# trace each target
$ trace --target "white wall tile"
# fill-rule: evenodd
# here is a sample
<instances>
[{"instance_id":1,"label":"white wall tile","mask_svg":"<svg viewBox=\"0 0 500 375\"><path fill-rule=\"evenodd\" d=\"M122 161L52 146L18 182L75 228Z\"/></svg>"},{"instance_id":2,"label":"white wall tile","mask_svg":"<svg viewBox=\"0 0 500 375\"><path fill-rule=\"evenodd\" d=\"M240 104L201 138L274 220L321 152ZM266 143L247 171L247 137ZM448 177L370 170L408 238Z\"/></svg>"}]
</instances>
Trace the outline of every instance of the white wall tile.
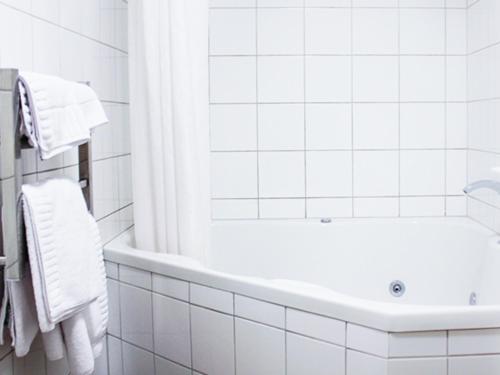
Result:
<instances>
[{"instance_id":1,"label":"white wall tile","mask_svg":"<svg viewBox=\"0 0 500 375\"><path fill-rule=\"evenodd\" d=\"M464 9L446 9L446 45L447 53L452 54L458 54L462 55L466 53L467 45L466 46L467 36L467 24L466 26L467 18L467 11Z\"/></svg>"},{"instance_id":2,"label":"white wall tile","mask_svg":"<svg viewBox=\"0 0 500 375\"><path fill-rule=\"evenodd\" d=\"M465 186L467 182L467 175L466 171L467 167L467 150L448 150L446 153L446 193L450 195L461 195Z\"/></svg>"},{"instance_id":3,"label":"white wall tile","mask_svg":"<svg viewBox=\"0 0 500 375\"><path fill-rule=\"evenodd\" d=\"M346 323L341 321L301 311L288 308L286 316L286 327L288 331L308 336L339 345L344 345L345 341L346 328L345 327Z\"/></svg>"},{"instance_id":4,"label":"white wall tile","mask_svg":"<svg viewBox=\"0 0 500 375\"><path fill-rule=\"evenodd\" d=\"M363 104L355 104L353 114L353 145L355 149L394 149L399 147L399 125L400 121L399 108L398 104L380 104L367 103Z\"/></svg>"},{"instance_id":5,"label":"white wall tile","mask_svg":"<svg viewBox=\"0 0 500 375\"><path fill-rule=\"evenodd\" d=\"M153 336L152 313L152 297L150 292L131 286L120 284L120 291L121 330L122 338L131 343L140 347L151 351L153 348Z\"/></svg>"},{"instance_id":6,"label":"white wall tile","mask_svg":"<svg viewBox=\"0 0 500 375\"><path fill-rule=\"evenodd\" d=\"M236 373L240 375L266 374L273 375L285 375L286 371L285 358L285 332L281 330L238 318L235 318L236 362Z\"/></svg>"},{"instance_id":7,"label":"white wall tile","mask_svg":"<svg viewBox=\"0 0 500 375\"><path fill-rule=\"evenodd\" d=\"M303 149L304 145L304 104L266 104L259 106L258 121L258 131L259 139L258 144L259 150L294 150Z\"/></svg>"},{"instance_id":8,"label":"white wall tile","mask_svg":"<svg viewBox=\"0 0 500 375\"><path fill-rule=\"evenodd\" d=\"M305 197L304 168L304 152L286 151L284 152L263 152L259 153L259 182L260 197L274 198L279 197Z\"/></svg>"},{"instance_id":9,"label":"white wall tile","mask_svg":"<svg viewBox=\"0 0 500 375\"><path fill-rule=\"evenodd\" d=\"M449 368L448 375L467 375L471 374L478 375L489 375L500 371L500 356L496 355L490 355L488 356L475 356L457 357L453 357L449 359Z\"/></svg>"},{"instance_id":10,"label":"white wall tile","mask_svg":"<svg viewBox=\"0 0 500 375\"><path fill-rule=\"evenodd\" d=\"M291 333L287 333L287 375L294 375L313 374L318 375L345 375L345 348L315 340Z\"/></svg>"},{"instance_id":11,"label":"white wall tile","mask_svg":"<svg viewBox=\"0 0 500 375\"><path fill-rule=\"evenodd\" d=\"M155 357L155 364L156 374L180 375L192 375L191 370L185 367L180 366L180 365L160 357Z\"/></svg>"},{"instance_id":12,"label":"white wall tile","mask_svg":"<svg viewBox=\"0 0 500 375\"><path fill-rule=\"evenodd\" d=\"M261 102L277 103L282 102L303 102L304 98L304 74L303 70L304 58L297 56L260 56L258 59L258 101Z\"/></svg>"},{"instance_id":13,"label":"white wall tile","mask_svg":"<svg viewBox=\"0 0 500 375\"><path fill-rule=\"evenodd\" d=\"M445 108L445 104L437 103L406 103L400 105L400 141L401 148L421 149L432 148L443 148L445 145Z\"/></svg>"},{"instance_id":14,"label":"white wall tile","mask_svg":"<svg viewBox=\"0 0 500 375\"><path fill-rule=\"evenodd\" d=\"M218 7L235 7L233 8L242 7L255 7L256 5L256 0L210 0L209 5L209 6L213 8Z\"/></svg>"},{"instance_id":15,"label":"white wall tile","mask_svg":"<svg viewBox=\"0 0 500 375\"><path fill-rule=\"evenodd\" d=\"M307 212L307 218L317 218L336 217L334 218L352 217L352 212L353 202L352 198L308 198L306 202Z\"/></svg>"},{"instance_id":16,"label":"white wall tile","mask_svg":"<svg viewBox=\"0 0 500 375\"><path fill-rule=\"evenodd\" d=\"M213 288L211 288L198 284L190 283L190 301L191 303L229 314L233 314L233 295L232 293Z\"/></svg>"},{"instance_id":17,"label":"white wall tile","mask_svg":"<svg viewBox=\"0 0 500 375\"><path fill-rule=\"evenodd\" d=\"M354 196L390 196L399 194L399 155L397 151L354 151L354 177Z\"/></svg>"},{"instance_id":18,"label":"white wall tile","mask_svg":"<svg viewBox=\"0 0 500 375\"><path fill-rule=\"evenodd\" d=\"M257 196L257 154L250 152L228 152L226 153L212 153L211 158L212 177L211 184L212 198L251 198Z\"/></svg>"},{"instance_id":19,"label":"white wall tile","mask_svg":"<svg viewBox=\"0 0 500 375\"><path fill-rule=\"evenodd\" d=\"M347 348L353 349L372 354L382 357L387 358L389 353L389 336L387 332L377 330L357 325L349 323L347 325Z\"/></svg>"},{"instance_id":20,"label":"white wall tile","mask_svg":"<svg viewBox=\"0 0 500 375\"><path fill-rule=\"evenodd\" d=\"M118 339L112 336L108 336L108 357L109 375L123 375L123 364L122 347L121 340Z\"/></svg>"},{"instance_id":21,"label":"white wall tile","mask_svg":"<svg viewBox=\"0 0 500 375\"><path fill-rule=\"evenodd\" d=\"M152 290L157 293L163 294L163 295L186 301L190 300L189 299L189 283L185 281L168 277L162 275L156 274L152 274Z\"/></svg>"},{"instance_id":22,"label":"white wall tile","mask_svg":"<svg viewBox=\"0 0 500 375\"><path fill-rule=\"evenodd\" d=\"M202 308L191 306L192 351L193 355L193 368L206 374L229 375L234 375L235 371L234 338L234 318L227 315Z\"/></svg>"},{"instance_id":23,"label":"white wall tile","mask_svg":"<svg viewBox=\"0 0 500 375\"><path fill-rule=\"evenodd\" d=\"M263 55L270 54L274 55L285 54L301 54L304 50L304 34L303 9L299 8L283 8L267 9L258 9L258 23L257 27L258 41L258 53Z\"/></svg>"},{"instance_id":24,"label":"white wall tile","mask_svg":"<svg viewBox=\"0 0 500 375\"><path fill-rule=\"evenodd\" d=\"M210 24L210 33L209 37L210 43L210 55L254 55L256 52L256 13L255 9L211 9L209 22Z\"/></svg>"},{"instance_id":25,"label":"white wall tile","mask_svg":"<svg viewBox=\"0 0 500 375\"><path fill-rule=\"evenodd\" d=\"M348 151L307 151L307 168L306 172L307 178L307 197L313 197L350 196L352 193L352 153Z\"/></svg>"},{"instance_id":26,"label":"white wall tile","mask_svg":"<svg viewBox=\"0 0 500 375\"><path fill-rule=\"evenodd\" d=\"M393 333L389 334L389 357L412 357L443 356L447 356L447 332L443 331L437 331L435 332L398 333Z\"/></svg>"},{"instance_id":27,"label":"white wall tile","mask_svg":"<svg viewBox=\"0 0 500 375\"><path fill-rule=\"evenodd\" d=\"M400 197L400 213L402 217L416 217L443 216L445 212L445 201L444 197Z\"/></svg>"},{"instance_id":28,"label":"white wall tile","mask_svg":"<svg viewBox=\"0 0 500 375\"><path fill-rule=\"evenodd\" d=\"M467 69L466 57L462 56L448 56L446 63L447 84L446 89L447 100L454 101L465 101L467 97L466 87Z\"/></svg>"},{"instance_id":29,"label":"white wall tile","mask_svg":"<svg viewBox=\"0 0 500 375\"><path fill-rule=\"evenodd\" d=\"M356 56L354 59L353 88L354 100L362 102L393 102L398 101L399 95L399 91L398 58L391 56Z\"/></svg>"},{"instance_id":30,"label":"white wall tile","mask_svg":"<svg viewBox=\"0 0 500 375\"><path fill-rule=\"evenodd\" d=\"M119 275L120 281L127 283L146 289L150 290L152 281L151 280L151 273L146 271L124 265L119 265Z\"/></svg>"},{"instance_id":31,"label":"white wall tile","mask_svg":"<svg viewBox=\"0 0 500 375\"><path fill-rule=\"evenodd\" d=\"M210 138L212 151L244 151L257 149L257 106L253 104L233 104L231 105L212 105L210 108L210 121L211 131Z\"/></svg>"},{"instance_id":32,"label":"white wall tile","mask_svg":"<svg viewBox=\"0 0 500 375\"><path fill-rule=\"evenodd\" d=\"M170 298L153 294L154 349L156 353L177 363L190 367L191 365L191 358L190 317L189 304Z\"/></svg>"},{"instance_id":33,"label":"white wall tile","mask_svg":"<svg viewBox=\"0 0 500 375\"><path fill-rule=\"evenodd\" d=\"M402 56L400 59L400 67L401 71L400 82L400 93L401 101L415 102L424 101L444 101L445 97L445 58L440 56Z\"/></svg>"},{"instance_id":34,"label":"white wall tile","mask_svg":"<svg viewBox=\"0 0 500 375\"><path fill-rule=\"evenodd\" d=\"M306 149L311 150L342 149L350 149L352 143L351 139L352 125L351 104L306 104Z\"/></svg>"},{"instance_id":35,"label":"white wall tile","mask_svg":"<svg viewBox=\"0 0 500 375\"><path fill-rule=\"evenodd\" d=\"M257 199L227 199L223 200L212 200L212 219L247 219L258 218L258 203Z\"/></svg>"},{"instance_id":36,"label":"white wall tile","mask_svg":"<svg viewBox=\"0 0 500 375\"><path fill-rule=\"evenodd\" d=\"M285 307L262 301L239 295L235 295L235 315L251 320L272 326L283 329L285 328Z\"/></svg>"},{"instance_id":37,"label":"white wall tile","mask_svg":"<svg viewBox=\"0 0 500 375\"><path fill-rule=\"evenodd\" d=\"M400 11L400 52L403 54L444 54L445 50L445 9L405 9Z\"/></svg>"},{"instance_id":38,"label":"white wall tile","mask_svg":"<svg viewBox=\"0 0 500 375\"><path fill-rule=\"evenodd\" d=\"M363 353L351 350L347 350L347 364L346 375L387 375L388 367L387 360L383 359L379 357L373 356Z\"/></svg>"},{"instance_id":39,"label":"white wall tile","mask_svg":"<svg viewBox=\"0 0 500 375\"><path fill-rule=\"evenodd\" d=\"M120 283L114 280L107 279L108 303L108 332L114 336L121 337L120 302Z\"/></svg>"},{"instance_id":40,"label":"white wall tile","mask_svg":"<svg viewBox=\"0 0 500 375\"><path fill-rule=\"evenodd\" d=\"M255 102L256 98L256 65L255 58L249 57L212 57L210 60L210 100L214 103L242 103Z\"/></svg>"},{"instance_id":41,"label":"white wall tile","mask_svg":"<svg viewBox=\"0 0 500 375\"><path fill-rule=\"evenodd\" d=\"M438 150L421 150L417 151L401 151L401 195L443 195L445 191L445 164L444 159L445 155L444 151Z\"/></svg>"},{"instance_id":42,"label":"white wall tile","mask_svg":"<svg viewBox=\"0 0 500 375\"><path fill-rule=\"evenodd\" d=\"M311 102L347 102L351 100L351 58L343 56L306 56L306 80L306 101Z\"/></svg>"},{"instance_id":43,"label":"white wall tile","mask_svg":"<svg viewBox=\"0 0 500 375\"><path fill-rule=\"evenodd\" d=\"M139 374L144 375L155 375L154 362L154 358L153 354L137 347L129 344L125 342L122 342L123 356L124 375L135 375Z\"/></svg>"},{"instance_id":44,"label":"white wall tile","mask_svg":"<svg viewBox=\"0 0 500 375\"><path fill-rule=\"evenodd\" d=\"M420 358L418 359L393 359L388 361L388 375L419 375L424 374L443 375L447 375L447 358Z\"/></svg>"},{"instance_id":45,"label":"white wall tile","mask_svg":"<svg viewBox=\"0 0 500 375\"><path fill-rule=\"evenodd\" d=\"M450 331L448 342L450 355L486 354L496 353L500 353L500 329L485 329L483 330L466 330Z\"/></svg>"},{"instance_id":46,"label":"white wall tile","mask_svg":"<svg viewBox=\"0 0 500 375\"><path fill-rule=\"evenodd\" d=\"M399 198L394 198L354 198L354 217L397 217L399 214Z\"/></svg>"},{"instance_id":47,"label":"white wall tile","mask_svg":"<svg viewBox=\"0 0 500 375\"><path fill-rule=\"evenodd\" d=\"M259 200L259 206L260 218L277 219L300 218L305 218L305 199L284 199L280 199L263 199Z\"/></svg>"},{"instance_id":48,"label":"white wall tile","mask_svg":"<svg viewBox=\"0 0 500 375\"><path fill-rule=\"evenodd\" d=\"M306 40L305 45L307 54L349 54L351 50L351 9L332 8L328 9L322 8L310 8L305 10L305 30Z\"/></svg>"}]
</instances>

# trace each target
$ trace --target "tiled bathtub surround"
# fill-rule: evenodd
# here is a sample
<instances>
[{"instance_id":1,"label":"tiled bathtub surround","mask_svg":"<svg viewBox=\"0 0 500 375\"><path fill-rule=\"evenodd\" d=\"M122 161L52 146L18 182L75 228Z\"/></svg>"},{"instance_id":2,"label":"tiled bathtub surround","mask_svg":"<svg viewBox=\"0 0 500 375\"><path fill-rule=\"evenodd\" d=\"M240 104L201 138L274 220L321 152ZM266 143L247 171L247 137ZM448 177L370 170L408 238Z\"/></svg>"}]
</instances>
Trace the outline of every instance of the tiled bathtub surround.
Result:
<instances>
[{"instance_id":1,"label":"tiled bathtub surround","mask_svg":"<svg viewBox=\"0 0 500 375\"><path fill-rule=\"evenodd\" d=\"M500 371L500 329L395 333L389 333L263 301L146 271L107 262L111 318L108 340L109 372L115 375L160 375L164 374L249 375L261 374L284 375L411 375L415 374L452 375L489 375Z\"/></svg>"},{"instance_id":2,"label":"tiled bathtub surround","mask_svg":"<svg viewBox=\"0 0 500 375\"><path fill-rule=\"evenodd\" d=\"M500 63L500 26L500 4L493 0L478 0L470 3L468 11L468 124L469 143L468 170L468 181L472 182L481 179L500 179L499 167L500 163L500 124L499 120L500 98L500 74L497 68ZM500 233L500 203L497 194L484 190L473 193L473 198L468 200L468 210L470 216Z\"/></svg>"},{"instance_id":3,"label":"tiled bathtub surround","mask_svg":"<svg viewBox=\"0 0 500 375\"><path fill-rule=\"evenodd\" d=\"M210 83L213 215L215 219L262 218L409 216L465 215L465 202L461 191L466 179L466 2L462 1L387 0L383 1L335 0L256 1L212 0L210 14Z\"/></svg>"},{"instance_id":4,"label":"tiled bathtub surround","mask_svg":"<svg viewBox=\"0 0 500 375\"><path fill-rule=\"evenodd\" d=\"M97 129L92 138L94 185L94 207L104 241L108 241L132 225L132 206L130 166L130 148L128 135L127 18L127 2L117 0L0 0L0 68L13 68L60 76L66 79L90 82L102 101L111 123ZM41 344L37 343L27 357L18 359L9 353L10 347L0 348L0 374L39 375L64 375L68 373L64 363L46 361ZM77 178L78 174L76 152L69 152L42 163L31 150L23 151L25 181L29 182L55 175L64 175ZM106 354L100 360L96 374L107 374ZM0 95L11 95L5 92ZM0 115L5 112L0 109Z\"/></svg>"}]
</instances>

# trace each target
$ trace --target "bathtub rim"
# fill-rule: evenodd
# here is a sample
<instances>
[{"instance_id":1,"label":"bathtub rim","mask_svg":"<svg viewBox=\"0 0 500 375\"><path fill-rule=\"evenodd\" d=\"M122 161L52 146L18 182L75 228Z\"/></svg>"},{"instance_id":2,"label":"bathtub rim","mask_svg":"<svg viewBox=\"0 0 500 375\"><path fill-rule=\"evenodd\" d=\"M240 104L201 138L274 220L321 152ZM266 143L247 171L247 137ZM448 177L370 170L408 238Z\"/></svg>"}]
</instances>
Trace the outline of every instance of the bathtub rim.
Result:
<instances>
[{"instance_id":1,"label":"bathtub rim","mask_svg":"<svg viewBox=\"0 0 500 375\"><path fill-rule=\"evenodd\" d=\"M242 276L216 271L205 267L195 260L183 256L157 253L137 249L131 246L133 227L104 246L104 260L173 278L217 289L282 306L320 315L386 332L411 332L500 328L500 305L457 306L453 305L446 306L398 304L374 301L346 295L324 288L313 293L308 290L280 285L263 278Z\"/></svg>"}]
</instances>

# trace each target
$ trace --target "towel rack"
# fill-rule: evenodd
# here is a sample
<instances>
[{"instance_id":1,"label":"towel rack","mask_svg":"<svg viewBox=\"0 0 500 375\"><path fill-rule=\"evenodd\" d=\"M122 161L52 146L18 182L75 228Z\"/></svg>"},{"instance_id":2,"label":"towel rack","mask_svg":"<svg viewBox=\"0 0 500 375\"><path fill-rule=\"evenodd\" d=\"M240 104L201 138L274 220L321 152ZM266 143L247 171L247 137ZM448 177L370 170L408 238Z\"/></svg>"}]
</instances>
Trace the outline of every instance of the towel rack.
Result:
<instances>
[{"instance_id":1,"label":"towel rack","mask_svg":"<svg viewBox=\"0 0 500 375\"><path fill-rule=\"evenodd\" d=\"M16 83L19 72L17 69L0 69L0 207L1 211L0 220L0 266L5 266L5 277L12 280L18 280L22 278L26 256L26 244L24 226L19 199L23 180L23 162L21 156L21 149L31 148L25 137L20 135L19 116L19 96ZM89 211L93 214L92 173L92 166L91 141L78 146L79 181Z\"/></svg>"}]
</instances>

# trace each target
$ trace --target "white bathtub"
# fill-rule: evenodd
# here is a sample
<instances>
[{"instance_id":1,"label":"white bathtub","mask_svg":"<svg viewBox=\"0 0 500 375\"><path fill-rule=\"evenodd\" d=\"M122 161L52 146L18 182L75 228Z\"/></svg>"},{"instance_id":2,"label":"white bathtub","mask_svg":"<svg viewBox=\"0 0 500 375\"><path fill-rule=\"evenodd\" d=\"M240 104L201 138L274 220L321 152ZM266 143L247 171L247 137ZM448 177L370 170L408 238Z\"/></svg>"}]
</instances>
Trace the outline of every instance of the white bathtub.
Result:
<instances>
[{"instance_id":1,"label":"white bathtub","mask_svg":"<svg viewBox=\"0 0 500 375\"><path fill-rule=\"evenodd\" d=\"M469 362L472 355L480 355L489 360L494 355L500 369L500 345L487 346L497 339L500 343L500 275L500 253L499 236L466 218L440 218L436 219L397 219L335 220L327 225L317 221L221 221L213 224L213 244L207 267L185 257L159 254L133 249L131 232L118 238L106 246L106 261L167 277L171 282L185 282L189 291L183 300L191 305L271 327L327 342L346 351L342 375L349 361L384 359L385 369L380 374L400 374L405 372L390 371L391 365L402 358L419 359L421 365L428 358L440 358L447 362L448 372L438 372L444 365L436 361L434 374L454 374L452 366L463 369L460 354ZM205 358L198 367L192 362L180 364L211 375L234 374L226 367L217 368L217 364L207 364ZM320 319L329 319L323 330L339 331L337 337L328 340L307 329L315 324L314 316ZM407 290L398 298L390 293L390 283L396 280L403 282ZM289 328L298 324L289 321L296 313L305 313L302 328ZM156 290L153 276L152 293L162 293L175 299L179 296ZM407 347L420 347L416 351L400 349ZM471 293L475 294L475 305L471 305ZM328 326L332 322L340 323L334 328ZM415 369L417 361L408 368ZM176 289L174 284L165 290ZM378 374L374 369L369 375Z\"/></svg>"}]
</instances>

